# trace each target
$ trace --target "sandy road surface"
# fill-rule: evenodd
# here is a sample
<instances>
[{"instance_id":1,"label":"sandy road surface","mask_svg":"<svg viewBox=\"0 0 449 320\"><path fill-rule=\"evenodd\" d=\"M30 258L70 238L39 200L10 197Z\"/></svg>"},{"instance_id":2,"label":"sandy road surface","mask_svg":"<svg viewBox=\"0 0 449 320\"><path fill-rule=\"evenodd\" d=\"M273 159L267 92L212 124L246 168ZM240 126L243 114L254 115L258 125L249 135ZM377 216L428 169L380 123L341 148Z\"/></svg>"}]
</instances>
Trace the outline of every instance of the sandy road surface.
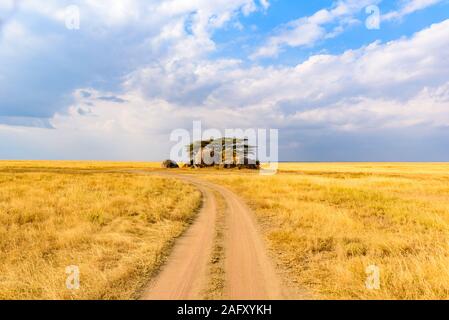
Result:
<instances>
[{"instance_id":1,"label":"sandy road surface","mask_svg":"<svg viewBox=\"0 0 449 320\"><path fill-rule=\"evenodd\" d=\"M164 174L180 179L193 184L203 193L203 206L196 220L186 233L176 243L173 251L160 273L143 294L142 299L201 299L207 284L207 268L213 244L217 205L212 190L218 192L225 200L227 207L225 218L226 222L225 235L225 286L224 299L299 299L303 298L299 292L282 284L274 266L270 260L262 238L258 230L253 214L241 199L226 188L202 180L188 175Z\"/></svg>"},{"instance_id":2,"label":"sandy road surface","mask_svg":"<svg viewBox=\"0 0 449 320\"><path fill-rule=\"evenodd\" d=\"M178 239L167 263L156 278L145 291L141 298L145 300L195 300L202 299L202 293L207 284L207 268L214 239L216 215L217 208L213 192L206 188L200 184L195 184L203 194L203 202L201 210L195 221L181 238Z\"/></svg>"}]
</instances>

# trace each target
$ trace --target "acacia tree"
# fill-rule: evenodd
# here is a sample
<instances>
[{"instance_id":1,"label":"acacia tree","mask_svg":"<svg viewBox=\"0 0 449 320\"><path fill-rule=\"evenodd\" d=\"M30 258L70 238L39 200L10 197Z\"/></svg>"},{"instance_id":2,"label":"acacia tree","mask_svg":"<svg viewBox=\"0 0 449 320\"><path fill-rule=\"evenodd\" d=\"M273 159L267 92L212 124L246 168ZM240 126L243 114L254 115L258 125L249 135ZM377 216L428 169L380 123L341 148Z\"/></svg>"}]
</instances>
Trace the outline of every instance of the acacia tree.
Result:
<instances>
[{"instance_id":1,"label":"acacia tree","mask_svg":"<svg viewBox=\"0 0 449 320\"><path fill-rule=\"evenodd\" d=\"M192 143L187 146L187 151L189 152L190 164L194 165L196 155L200 152L201 156L204 148L212 149L211 153L217 152L221 157L221 164L228 164L236 165L241 164L249 164L252 158L254 158L256 153L256 147L249 145L247 139L229 138L222 138L216 139L210 138L212 139L197 141ZM229 152L232 152L231 161L229 161ZM200 164L203 164L202 160Z\"/></svg>"}]
</instances>

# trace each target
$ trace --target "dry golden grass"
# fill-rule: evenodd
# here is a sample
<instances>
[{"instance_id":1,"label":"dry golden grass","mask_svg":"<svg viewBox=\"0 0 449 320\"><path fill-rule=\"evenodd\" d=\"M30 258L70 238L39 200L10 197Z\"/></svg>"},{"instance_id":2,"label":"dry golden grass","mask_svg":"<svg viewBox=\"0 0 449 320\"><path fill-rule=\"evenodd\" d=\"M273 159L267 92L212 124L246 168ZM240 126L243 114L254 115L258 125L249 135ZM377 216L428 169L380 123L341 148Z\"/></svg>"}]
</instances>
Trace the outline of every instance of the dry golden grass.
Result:
<instances>
[{"instance_id":1,"label":"dry golden grass","mask_svg":"<svg viewBox=\"0 0 449 320\"><path fill-rule=\"evenodd\" d=\"M227 186L246 199L255 211L277 260L290 273L291 278L322 298L353 299L449 299L449 163L286 163L280 165L279 175L262 177L251 171L204 169L200 170L180 169L175 172L192 174ZM173 239L183 231L200 201L200 195L191 187L169 179L130 174L124 171L134 169L152 171L159 167L159 163L62 162L1 161L0 166L0 298L38 298L51 299L102 298L107 299L136 297L138 290L158 267ZM65 267L69 265L78 265L81 270L81 290L74 292L65 288ZM381 290L366 290L366 267L370 265L380 266Z\"/></svg>"},{"instance_id":2,"label":"dry golden grass","mask_svg":"<svg viewBox=\"0 0 449 320\"><path fill-rule=\"evenodd\" d=\"M288 163L280 165L280 173L274 176L262 176L246 172L232 171L228 173L209 171L203 171L204 178L225 185L246 199L254 209L266 233L266 237L279 263L289 270L292 278L322 298L351 299L449 299L449 164L341 163L316 163L310 164ZM365 283L367 277L366 269L370 264L380 267L381 290L366 290Z\"/></svg>"},{"instance_id":3,"label":"dry golden grass","mask_svg":"<svg viewBox=\"0 0 449 320\"><path fill-rule=\"evenodd\" d=\"M183 232L200 203L200 194L192 187L172 179L122 173L97 173L101 168L147 168L148 164L131 164L63 162L0 162L0 299L127 299L136 297L140 288L158 268L173 240ZM80 269L80 290L67 290L65 267L76 264ZM94 168L95 172L72 171L63 168L81 169ZM44 169L59 168L52 173Z\"/></svg>"},{"instance_id":4,"label":"dry golden grass","mask_svg":"<svg viewBox=\"0 0 449 320\"><path fill-rule=\"evenodd\" d=\"M68 169L79 170L100 170L104 171L106 170L129 169L156 169L161 167L160 162L123 162L101 161L40 161L18 160L0 160L0 170L4 171L9 170L13 170L17 172L19 170L49 170L54 171L59 169L68 170Z\"/></svg>"}]
</instances>

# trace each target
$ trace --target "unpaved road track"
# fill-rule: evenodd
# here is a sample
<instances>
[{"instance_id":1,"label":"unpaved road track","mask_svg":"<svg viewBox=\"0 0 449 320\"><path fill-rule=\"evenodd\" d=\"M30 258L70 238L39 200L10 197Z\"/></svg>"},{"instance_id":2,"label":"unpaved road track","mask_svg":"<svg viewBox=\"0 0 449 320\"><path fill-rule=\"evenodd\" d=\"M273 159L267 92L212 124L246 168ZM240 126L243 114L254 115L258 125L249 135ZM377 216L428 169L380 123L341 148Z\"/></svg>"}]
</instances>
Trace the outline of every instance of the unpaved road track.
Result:
<instances>
[{"instance_id":1,"label":"unpaved road track","mask_svg":"<svg viewBox=\"0 0 449 320\"><path fill-rule=\"evenodd\" d=\"M166 265L162 269L160 273L144 292L142 299L149 300L195 300L202 299L202 293L207 284L207 268L214 239L215 231L216 213L217 209L215 199L212 191L199 184L195 184L203 195L203 204L200 213L193 224L180 239L178 239Z\"/></svg>"},{"instance_id":2,"label":"unpaved road track","mask_svg":"<svg viewBox=\"0 0 449 320\"><path fill-rule=\"evenodd\" d=\"M182 300L201 299L207 285L208 275L208 265L214 239L217 206L213 191L218 192L225 200L227 208L225 218L226 222L225 233L225 286L224 299L248 300L253 299L269 300L282 299L300 299L305 298L300 292L282 283L269 257L263 240L259 233L255 219L252 213L242 200L228 189L188 175L161 174L180 179L195 185L203 194L203 206L195 221L185 234L177 241L168 261L154 281L152 281L144 293L141 299L178 299Z\"/></svg>"}]
</instances>

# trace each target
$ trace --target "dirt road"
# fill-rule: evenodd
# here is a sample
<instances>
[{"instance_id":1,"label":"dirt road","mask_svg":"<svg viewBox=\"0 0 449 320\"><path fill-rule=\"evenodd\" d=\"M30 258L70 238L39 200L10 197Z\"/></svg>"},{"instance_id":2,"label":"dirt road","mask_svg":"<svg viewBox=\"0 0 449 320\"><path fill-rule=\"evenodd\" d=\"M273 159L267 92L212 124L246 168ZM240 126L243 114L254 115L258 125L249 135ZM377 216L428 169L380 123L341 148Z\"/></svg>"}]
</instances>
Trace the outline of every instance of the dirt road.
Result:
<instances>
[{"instance_id":1,"label":"dirt road","mask_svg":"<svg viewBox=\"0 0 449 320\"><path fill-rule=\"evenodd\" d=\"M141 299L201 299L207 284L209 259L213 245L217 205L213 191L218 192L224 199L227 207L225 219L226 220L224 245L225 251L225 286L224 299L262 299L266 300L277 299L298 299L303 298L299 292L282 283L276 270L269 258L264 242L258 230L253 214L241 199L226 188L186 175L174 175L169 175L193 184L203 193L203 206L196 220L186 233L176 243L167 263L156 278L148 287Z\"/></svg>"},{"instance_id":2,"label":"dirt road","mask_svg":"<svg viewBox=\"0 0 449 320\"><path fill-rule=\"evenodd\" d=\"M149 300L195 300L202 299L202 294L203 290L207 284L207 269L215 233L216 209L216 204L213 192L200 184L195 184L202 193L203 197L203 202L201 210L192 226L186 232L182 237L178 239L166 265L162 269L160 273L143 294L142 299Z\"/></svg>"}]
</instances>

